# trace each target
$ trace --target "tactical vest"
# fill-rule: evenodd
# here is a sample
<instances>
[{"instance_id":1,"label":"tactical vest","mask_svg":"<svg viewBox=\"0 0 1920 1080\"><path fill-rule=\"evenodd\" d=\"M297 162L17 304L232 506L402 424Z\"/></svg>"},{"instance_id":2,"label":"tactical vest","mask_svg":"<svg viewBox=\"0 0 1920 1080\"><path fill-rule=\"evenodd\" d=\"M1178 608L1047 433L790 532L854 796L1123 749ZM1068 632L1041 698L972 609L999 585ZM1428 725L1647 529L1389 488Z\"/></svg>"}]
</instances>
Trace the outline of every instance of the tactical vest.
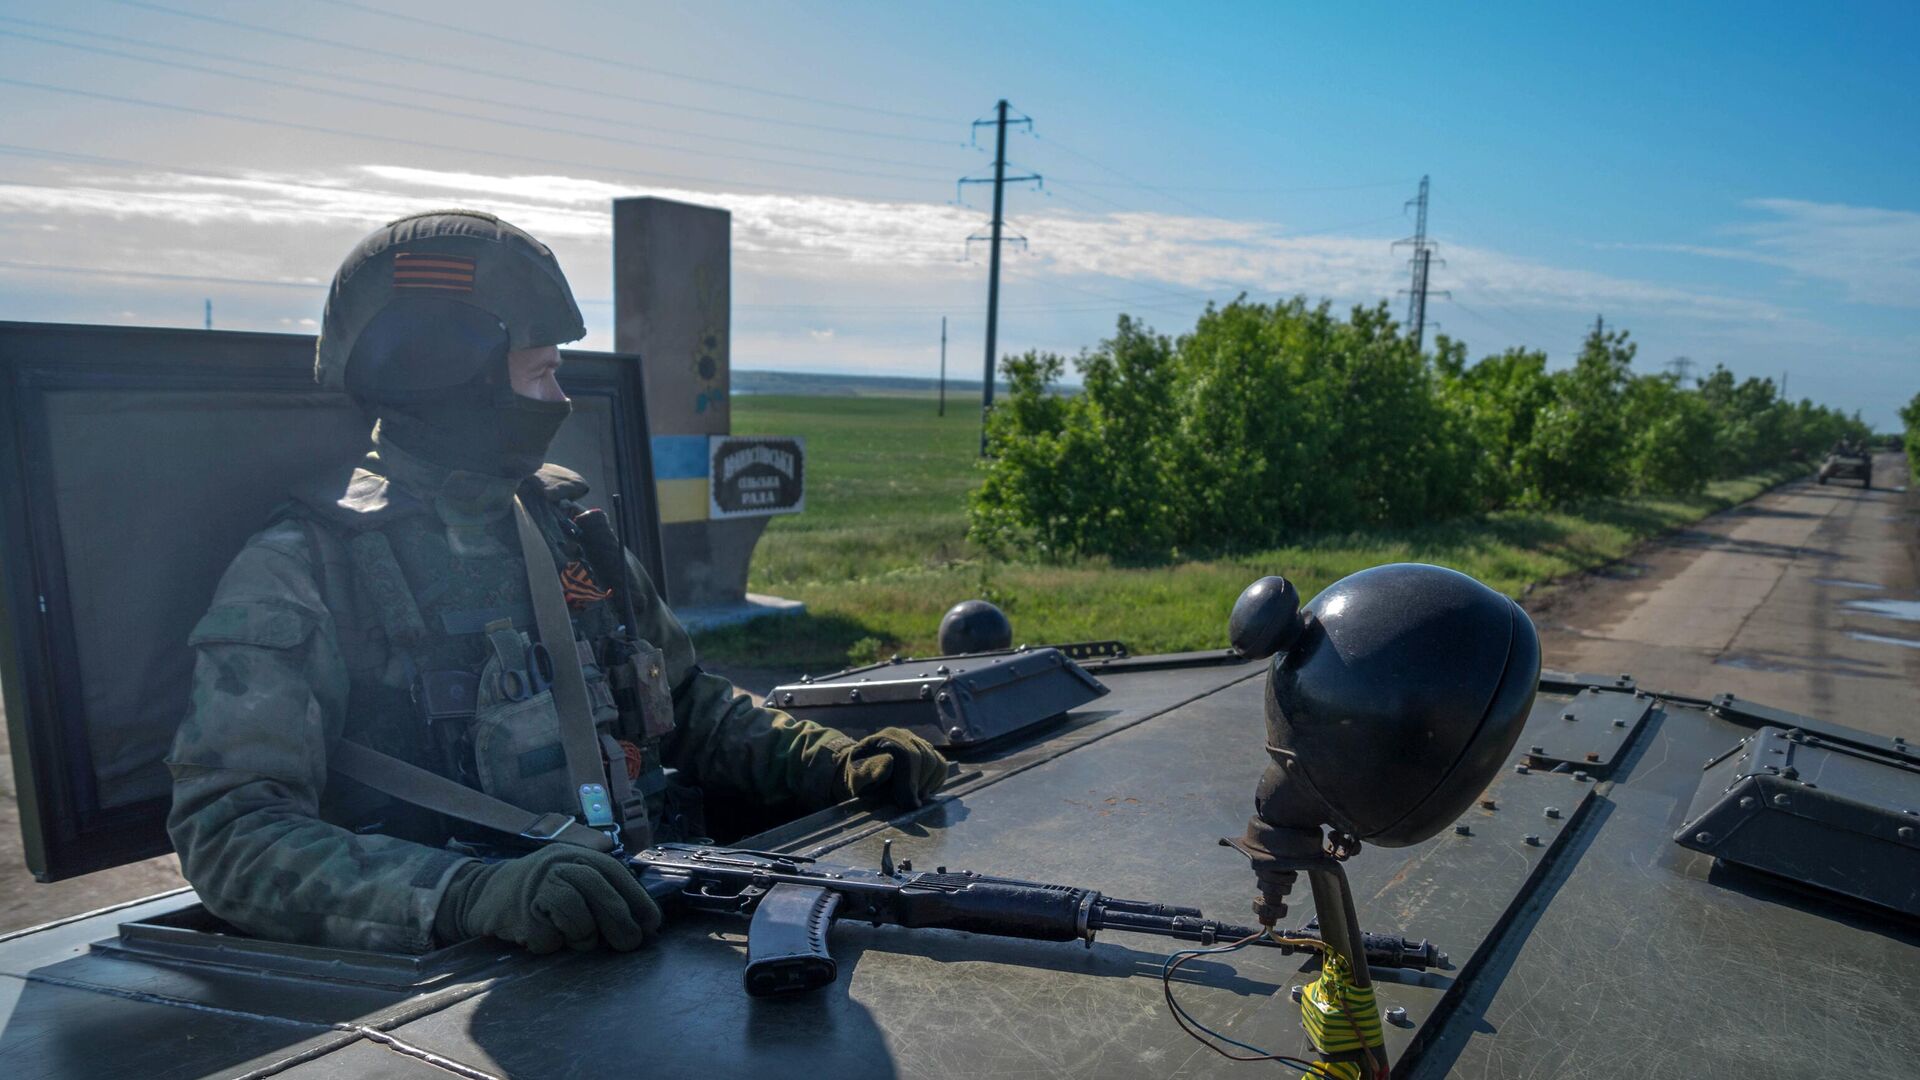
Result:
<instances>
[{"instance_id":1,"label":"tactical vest","mask_svg":"<svg viewBox=\"0 0 1920 1080\"><path fill-rule=\"evenodd\" d=\"M513 516L458 531L458 544L432 507L378 475L365 471L303 489L281 514L305 528L316 552L316 578L333 619L350 686L343 738L532 812L573 816L578 809L550 686L560 657L538 640L526 566ZM550 465L521 485L520 498L560 566L603 768L626 849L701 835L699 792L674 781L661 765L661 744L674 725L663 652L623 624L626 569L615 542L592 545L577 524L586 483L566 470ZM323 795L321 817L347 827L432 844L498 844L498 836L336 774Z\"/></svg>"}]
</instances>

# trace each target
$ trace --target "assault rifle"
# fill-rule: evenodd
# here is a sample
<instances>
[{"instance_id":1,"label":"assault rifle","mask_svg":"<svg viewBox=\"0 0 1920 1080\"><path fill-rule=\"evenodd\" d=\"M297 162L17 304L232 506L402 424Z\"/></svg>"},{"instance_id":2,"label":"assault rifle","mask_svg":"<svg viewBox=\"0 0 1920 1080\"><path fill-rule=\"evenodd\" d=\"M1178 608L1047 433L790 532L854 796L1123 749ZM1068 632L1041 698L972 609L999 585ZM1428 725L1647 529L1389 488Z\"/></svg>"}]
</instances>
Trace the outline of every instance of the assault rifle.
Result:
<instances>
[{"instance_id":1,"label":"assault rifle","mask_svg":"<svg viewBox=\"0 0 1920 1080\"><path fill-rule=\"evenodd\" d=\"M1091 889L1013 880L940 867L932 872L914 872L909 860L895 866L887 840L878 870L822 863L803 856L751 850L665 843L626 858L647 892L662 903L701 912L750 916L744 984L749 995L769 996L814 990L835 981L838 966L828 951L827 936L834 920L840 918L906 927L950 929L994 936L1053 941L1083 940L1089 947L1100 930L1124 930L1210 945L1253 937L1259 930L1206 919L1199 909L1111 898ZM1429 941L1364 933L1363 948L1369 965L1425 970L1444 959ZM1280 931L1277 937L1319 940L1316 928ZM1254 942L1290 953L1295 948L1262 934Z\"/></svg>"}]
</instances>

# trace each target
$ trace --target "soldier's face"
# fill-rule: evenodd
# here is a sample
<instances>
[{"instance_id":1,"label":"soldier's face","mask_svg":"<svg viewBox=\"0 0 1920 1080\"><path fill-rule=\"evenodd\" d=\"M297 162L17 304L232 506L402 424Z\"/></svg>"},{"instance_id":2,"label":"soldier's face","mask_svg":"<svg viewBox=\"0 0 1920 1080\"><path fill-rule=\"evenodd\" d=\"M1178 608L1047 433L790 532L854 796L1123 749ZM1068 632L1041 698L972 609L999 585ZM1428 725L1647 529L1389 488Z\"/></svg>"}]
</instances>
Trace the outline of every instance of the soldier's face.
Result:
<instances>
[{"instance_id":1,"label":"soldier's face","mask_svg":"<svg viewBox=\"0 0 1920 1080\"><path fill-rule=\"evenodd\" d=\"M556 345L511 350L508 355L508 369L511 388L517 395L544 402L560 402L568 399L555 377L562 361Z\"/></svg>"}]
</instances>

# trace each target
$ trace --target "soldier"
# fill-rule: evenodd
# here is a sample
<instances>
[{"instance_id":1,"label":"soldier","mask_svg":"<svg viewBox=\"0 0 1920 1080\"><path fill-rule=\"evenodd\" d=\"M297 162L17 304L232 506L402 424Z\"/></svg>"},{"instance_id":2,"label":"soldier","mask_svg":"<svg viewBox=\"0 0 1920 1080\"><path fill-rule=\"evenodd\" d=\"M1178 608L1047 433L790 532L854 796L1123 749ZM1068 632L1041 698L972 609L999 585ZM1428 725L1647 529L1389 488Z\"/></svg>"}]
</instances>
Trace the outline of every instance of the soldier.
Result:
<instances>
[{"instance_id":1,"label":"soldier","mask_svg":"<svg viewBox=\"0 0 1920 1080\"><path fill-rule=\"evenodd\" d=\"M896 728L857 740L751 703L721 677L701 671L689 639L636 559L620 548L579 476L541 461L571 406L557 381L558 345L584 336L582 317L552 252L525 232L482 212L448 211L406 217L368 235L345 260L332 283L317 350L316 378L324 388L343 388L376 419L366 459L306 486L235 558L190 639L198 654L190 706L168 759L175 786L169 829L186 874L210 911L252 934L331 946L411 952L486 934L541 950L638 946L658 927L660 911L611 851L700 836L702 795L810 810L852 797L916 805L942 783L946 764L931 744ZM515 834L538 843L528 855L492 859Z\"/></svg>"}]
</instances>

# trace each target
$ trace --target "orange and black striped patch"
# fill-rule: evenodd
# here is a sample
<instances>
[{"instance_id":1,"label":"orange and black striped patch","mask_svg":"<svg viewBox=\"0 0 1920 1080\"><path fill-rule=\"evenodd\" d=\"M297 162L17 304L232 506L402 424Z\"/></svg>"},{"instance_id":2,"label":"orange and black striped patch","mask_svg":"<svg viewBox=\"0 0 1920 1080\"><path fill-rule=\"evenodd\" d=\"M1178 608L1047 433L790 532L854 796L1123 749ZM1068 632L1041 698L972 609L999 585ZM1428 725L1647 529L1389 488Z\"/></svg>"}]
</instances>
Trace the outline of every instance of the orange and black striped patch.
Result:
<instances>
[{"instance_id":1,"label":"orange and black striped patch","mask_svg":"<svg viewBox=\"0 0 1920 1080\"><path fill-rule=\"evenodd\" d=\"M429 253L397 252L394 258L394 288L436 289L471 293L474 287L475 261L469 258Z\"/></svg>"},{"instance_id":2,"label":"orange and black striped patch","mask_svg":"<svg viewBox=\"0 0 1920 1080\"><path fill-rule=\"evenodd\" d=\"M562 572L561 577L565 598L569 607L576 611L583 610L591 604L606 600L612 595L612 591L599 588L587 566L578 560L568 564Z\"/></svg>"}]
</instances>

